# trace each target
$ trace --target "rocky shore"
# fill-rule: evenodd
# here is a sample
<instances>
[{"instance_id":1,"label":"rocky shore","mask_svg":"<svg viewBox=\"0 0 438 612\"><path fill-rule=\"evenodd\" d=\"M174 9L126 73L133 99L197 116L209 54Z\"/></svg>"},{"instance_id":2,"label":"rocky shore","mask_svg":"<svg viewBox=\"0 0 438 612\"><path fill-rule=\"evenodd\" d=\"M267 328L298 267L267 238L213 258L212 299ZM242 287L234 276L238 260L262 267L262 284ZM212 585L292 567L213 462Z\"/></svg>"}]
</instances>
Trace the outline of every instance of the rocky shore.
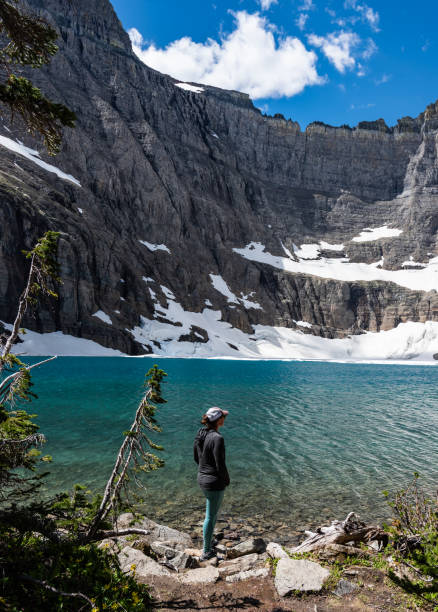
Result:
<instances>
[{"instance_id":1,"label":"rocky shore","mask_svg":"<svg viewBox=\"0 0 438 612\"><path fill-rule=\"evenodd\" d=\"M367 610L396 611L414 609L403 591L388 581L383 565L384 552L380 552L377 541L370 542L368 547L358 548L353 536L342 545L334 543L325 545L314 554L297 554L292 542L297 543L297 535L285 536L283 542L266 540L258 534L254 526L246 524L241 520L222 517L217 526L214 544L217 556L206 562L199 562L202 544L201 524L196 524L190 534L155 522L147 518L126 513L120 516L117 523L119 530L134 526L148 531L148 535L119 537L105 540L98 545L117 555L123 571L132 574L138 582L148 584L155 599L155 607L160 610L182 609L187 610L233 610L237 609L282 611L287 610L318 612L333 610ZM345 524L335 520L331 527L322 528L323 534L332 532L334 526Z\"/></svg>"}]
</instances>

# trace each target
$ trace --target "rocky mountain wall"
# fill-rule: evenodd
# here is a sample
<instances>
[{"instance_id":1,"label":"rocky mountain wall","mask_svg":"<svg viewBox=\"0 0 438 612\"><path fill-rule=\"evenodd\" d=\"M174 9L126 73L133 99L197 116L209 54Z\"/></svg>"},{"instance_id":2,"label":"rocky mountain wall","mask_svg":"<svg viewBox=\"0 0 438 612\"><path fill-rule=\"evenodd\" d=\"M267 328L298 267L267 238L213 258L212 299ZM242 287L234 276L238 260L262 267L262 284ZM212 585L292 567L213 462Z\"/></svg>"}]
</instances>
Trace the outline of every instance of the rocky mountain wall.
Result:
<instances>
[{"instance_id":1,"label":"rocky mountain wall","mask_svg":"<svg viewBox=\"0 0 438 612\"><path fill-rule=\"evenodd\" d=\"M45 332L57 329L135 354L155 349L159 342L140 342L130 330L141 324L142 318L169 321L157 311L167 307L169 290L185 311L202 312L206 299L232 325L250 334L255 324L295 327L297 319L314 326L304 331L328 337L393 328L400 322L438 320L437 293L429 287L414 289L393 282L357 280L293 273L242 257L232 250L260 241L271 255L301 259L293 251L302 244L343 244L341 251L320 249L313 259L356 263L396 271L410 258L422 268L438 252L437 165L438 106L432 105L416 119L405 117L392 129L382 122L362 123L356 128L335 128L315 122L302 131L297 123L260 114L246 94L199 85L200 92L179 88L176 80L148 68L133 54L129 39L107 0L28 0L29 8L53 23L60 33L58 53L47 68L32 72L32 78L52 99L65 103L78 114L77 128L66 130L61 154L48 158L40 143L29 139L15 122L11 127L5 116L0 134L39 150L43 160L75 178L81 185L60 177L6 147L0 146L0 319L10 323L25 276L25 264L20 249L29 248L47 228L61 231L60 257L63 282L58 303L46 306L25 321L27 327ZM353 240L364 228L399 228L400 235L363 242ZM214 287L210 274L221 277L238 299L234 303ZM260 307L246 307L243 296L249 294ZM93 316L102 311L110 321Z\"/></svg>"}]
</instances>

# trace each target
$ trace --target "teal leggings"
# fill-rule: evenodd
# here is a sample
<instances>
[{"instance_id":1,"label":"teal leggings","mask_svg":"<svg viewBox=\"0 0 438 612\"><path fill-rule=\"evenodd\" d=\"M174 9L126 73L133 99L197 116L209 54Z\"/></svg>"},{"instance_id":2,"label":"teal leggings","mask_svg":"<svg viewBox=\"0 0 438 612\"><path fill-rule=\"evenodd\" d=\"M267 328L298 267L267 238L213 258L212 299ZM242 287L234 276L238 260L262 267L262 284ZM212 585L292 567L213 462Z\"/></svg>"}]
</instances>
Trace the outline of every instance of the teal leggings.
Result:
<instances>
[{"instance_id":1,"label":"teal leggings","mask_svg":"<svg viewBox=\"0 0 438 612\"><path fill-rule=\"evenodd\" d=\"M203 526L203 552L206 553L210 551L214 529L216 523L217 517L224 495L224 490L218 491L208 490L202 489L206 498L206 514Z\"/></svg>"}]
</instances>

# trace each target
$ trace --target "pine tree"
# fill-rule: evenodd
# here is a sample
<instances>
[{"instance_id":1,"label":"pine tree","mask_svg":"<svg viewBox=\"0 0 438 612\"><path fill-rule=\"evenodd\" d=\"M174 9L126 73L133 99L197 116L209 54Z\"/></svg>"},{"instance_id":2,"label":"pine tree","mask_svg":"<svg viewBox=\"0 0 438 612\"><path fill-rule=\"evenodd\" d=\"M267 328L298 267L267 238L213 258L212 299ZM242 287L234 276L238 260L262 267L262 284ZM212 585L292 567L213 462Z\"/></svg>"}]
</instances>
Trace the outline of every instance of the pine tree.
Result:
<instances>
[{"instance_id":1,"label":"pine tree","mask_svg":"<svg viewBox=\"0 0 438 612\"><path fill-rule=\"evenodd\" d=\"M34 15L27 14L23 8L18 6L17 0L0 0L0 33L5 41L0 51L0 66L3 71L3 81L0 85L0 103L10 109L12 120L17 113L23 120L29 133L33 135L39 133L42 137L49 154L54 155L59 151L63 126L74 127L76 115L65 106L50 100L27 78L13 74L18 67L40 68L49 62L58 49L56 44L57 32L51 25Z\"/></svg>"}]
</instances>

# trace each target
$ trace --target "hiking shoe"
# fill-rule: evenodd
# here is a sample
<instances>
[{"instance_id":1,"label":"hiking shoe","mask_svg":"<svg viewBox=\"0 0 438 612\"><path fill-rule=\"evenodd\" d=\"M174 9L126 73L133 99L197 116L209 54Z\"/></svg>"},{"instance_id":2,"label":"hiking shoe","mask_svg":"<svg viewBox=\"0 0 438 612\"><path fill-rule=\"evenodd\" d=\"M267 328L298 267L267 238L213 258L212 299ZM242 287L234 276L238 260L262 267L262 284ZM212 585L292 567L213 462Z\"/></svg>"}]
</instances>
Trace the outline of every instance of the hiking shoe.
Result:
<instances>
[{"instance_id":1,"label":"hiking shoe","mask_svg":"<svg viewBox=\"0 0 438 612\"><path fill-rule=\"evenodd\" d=\"M206 561L211 559L217 556L215 552L211 550L207 552L203 552L199 559L201 561Z\"/></svg>"}]
</instances>

